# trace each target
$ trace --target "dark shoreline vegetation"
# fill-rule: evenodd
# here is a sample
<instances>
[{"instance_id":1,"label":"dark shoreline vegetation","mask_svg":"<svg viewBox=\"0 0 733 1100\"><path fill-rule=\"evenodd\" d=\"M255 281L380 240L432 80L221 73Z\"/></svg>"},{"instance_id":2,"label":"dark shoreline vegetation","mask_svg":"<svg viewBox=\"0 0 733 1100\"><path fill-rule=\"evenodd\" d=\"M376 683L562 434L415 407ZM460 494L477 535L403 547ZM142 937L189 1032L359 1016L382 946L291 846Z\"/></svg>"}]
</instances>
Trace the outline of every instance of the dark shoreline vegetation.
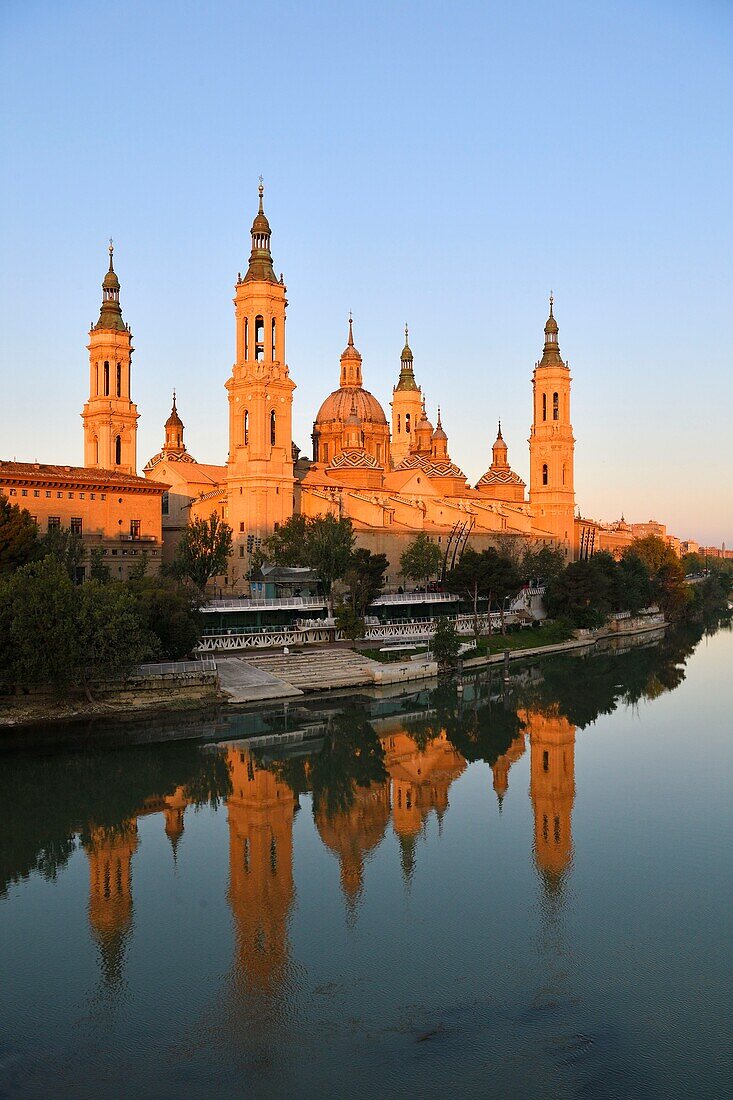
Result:
<instances>
[{"instance_id":1,"label":"dark shoreline vegetation","mask_svg":"<svg viewBox=\"0 0 733 1100\"><path fill-rule=\"evenodd\" d=\"M216 806L231 794L231 780L223 753L215 748L200 751L205 739L236 739L248 734L241 718L218 714L195 724L191 740L116 747L106 751L6 752L0 772L0 794L7 822L0 875L0 898L12 884L36 873L53 880L76 849L101 831L111 837L123 831L144 806L183 788L192 804ZM706 633L732 628L729 617L673 627L660 642L627 650L582 656L570 653L527 662L507 686L498 674L483 673L462 689L449 680L432 689L421 688L392 700L392 712L420 748L444 732L453 746L468 761L483 760L492 766L522 730L521 710L528 709L561 716L582 729L620 706L634 706L677 688L685 678L685 662ZM290 785L294 795L311 792L314 811L343 812L353 804L356 790L384 777L383 751L372 721L384 716L384 707L371 708L368 700L356 696L324 711L308 701L291 709L289 725L312 726L318 732L307 755L290 756L275 749L255 753L259 764L272 770ZM257 715L258 732L282 732L284 719L281 708Z\"/></svg>"},{"instance_id":2,"label":"dark shoreline vegetation","mask_svg":"<svg viewBox=\"0 0 733 1100\"><path fill-rule=\"evenodd\" d=\"M101 686L124 682L135 666L146 660L176 660L192 654L201 636L203 591L209 579L225 570L231 543L231 529L216 517L190 524L183 537L172 568L149 576L146 554L142 554L126 580L111 579L100 548L92 549L80 583L80 564L87 554L81 538L65 528L55 529L41 537L30 514L0 495L0 700L44 693L57 702L82 698L92 705ZM541 628L556 641L571 637L573 630L600 627L612 614L658 605L669 622L696 621L725 608L733 580L733 561L713 562L710 575L691 586L684 576L702 563L680 561L662 540L651 535L628 546L619 561L603 552L565 566L559 551L499 539L500 545L479 553L469 547L446 577L446 588L460 595L463 612L474 615L476 653L523 646L521 640L505 636L504 605L524 584L535 582L546 586L545 602L551 622ZM355 546L355 536L349 519L295 516L264 544L267 554L277 565L308 564L316 571L329 600L335 582L342 584L335 620L348 639L362 638L368 605L383 590L387 558ZM403 575L427 584L440 562L439 547L422 533L402 554ZM480 637L493 609L500 613L502 642ZM450 660L459 650L455 633L441 624L435 646L448 645Z\"/></svg>"}]
</instances>

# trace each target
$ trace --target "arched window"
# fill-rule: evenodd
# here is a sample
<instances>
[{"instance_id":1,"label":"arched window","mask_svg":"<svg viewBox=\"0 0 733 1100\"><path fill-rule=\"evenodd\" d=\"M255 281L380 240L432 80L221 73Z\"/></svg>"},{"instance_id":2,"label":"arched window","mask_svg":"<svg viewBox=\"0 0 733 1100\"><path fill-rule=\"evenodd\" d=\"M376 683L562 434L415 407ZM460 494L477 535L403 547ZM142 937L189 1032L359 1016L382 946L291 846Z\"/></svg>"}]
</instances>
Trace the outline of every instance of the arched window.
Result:
<instances>
[{"instance_id":1,"label":"arched window","mask_svg":"<svg viewBox=\"0 0 733 1100\"><path fill-rule=\"evenodd\" d=\"M542 420L546 422L547 416L547 394L543 392L542 399Z\"/></svg>"},{"instance_id":2,"label":"arched window","mask_svg":"<svg viewBox=\"0 0 733 1100\"><path fill-rule=\"evenodd\" d=\"M118 362L116 365L116 396L121 398L122 373L121 368L121 364Z\"/></svg>"},{"instance_id":3,"label":"arched window","mask_svg":"<svg viewBox=\"0 0 733 1100\"><path fill-rule=\"evenodd\" d=\"M99 395L99 386L100 382L99 375L99 368L100 364L98 362L95 367L95 387L96 395Z\"/></svg>"},{"instance_id":4,"label":"arched window","mask_svg":"<svg viewBox=\"0 0 733 1100\"><path fill-rule=\"evenodd\" d=\"M94 461L98 466L99 460L99 442L97 436L94 439Z\"/></svg>"},{"instance_id":5,"label":"arched window","mask_svg":"<svg viewBox=\"0 0 733 1100\"><path fill-rule=\"evenodd\" d=\"M244 358L246 362L249 358L249 323L248 319L245 319L244 326Z\"/></svg>"},{"instance_id":6,"label":"arched window","mask_svg":"<svg viewBox=\"0 0 733 1100\"><path fill-rule=\"evenodd\" d=\"M109 362L105 360L104 365L104 396L109 396L110 388L110 379Z\"/></svg>"},{"instance_id":7,"label":"arched window","mask_svg":"<svg viewBox=\"0 0 733 1100\"><path fill-rule=\"evenodd\" d=\"M271 358L273 362L277 360L276 347L276 322L273 317L271 324Z\"/></svg>"},{"instance_id":8,"label":"arched window","mask_svg":"<svg viewBox=\"0 0 733 1100\"><path fill-rule=\"evenodd\" d=\"M559 419L559 396L558 392L553 392L553 420L556 421Z\"/></svg>"},{"instance_id":9,"label":"arched window","mask_svg":"<svg viewBox=\"0 0 733 1100\"><path fill-rule=\"evenodd\" d=\"M566 463L563 463L562 470L562 484L565 485L566 483Z\"/></svg>"},{"instance_id":10,"label":"arched window","mask_svg":"<svg viewBox=\"0 0 733 1100\"><path fill-rule=\"evenodd\" d=\"M324 443L322 448L323 456L323 462L328 462L328 452L329 448L327 443Z\"/></svg>"},{"instance_id":11,"label":"arched window","mask_svg":"<svg viewBox=\"0 0 733 1100\"><path fill-rule=\"evenodd\" d=\"M249 442L249 414L248 410L245 410L244 415L244 445L247 446Z\"/></svg>"},{"instance_id":12,"label":"arched window","mask_svg":"<svg viewBox=\"0 0 733 1100\"><path fill-rule=\"evenodd\" d=\"M121 451L122 445L121 440L121 436L117 434L115 441L115 464L120 466L121 462Z\"/></svg>"},{"instance_id":13,"label":"arched window","mask_svg":"<svg viewBox=\"0 0 733 1100\"><path fill-rule=\"evenodd\" d=\"M411 418L409 413L405 413L405 431L408 435L411 429L410 422Z\"/></svg>"},{"instance_id":14,"label":"arched window","mask_svg":"<svg viewBox=\"0 0 733 1100\"><path fill-rule=\"evenodd\" d=\"M258 362L264 361L264 320L262 316L255 317L255 360Z\"/></svg>"},{"instance_id":15,"label":"arched window","mask_svg":"<svg viewBox=\"0 0 733 1100\"><path fill-rule=\"evenodd\" d=\"M401 414L398 414L397 419L397 428L398 434L401 434Z\"/></svg>"},{"instance_id":16,"label":"arched window","mask_svg":"<svg viewBox=\"0 0 733 1100\"><path fill-rule=\"evenodd\" d=\"M270 414L270 439L271 445L275 446L276 440L276 414L274 408Z\"/></svg>"},{"instance_id":17,"label":"arched window","mask_svg":"<svg viewBox=\"0 0 733 1100\"><path fill-rule=\"evenodd\" d=\"M547 486L548 482L548 468L547 464L543 464L542 471L542 484Z\"/></svg>"}]
</instances>

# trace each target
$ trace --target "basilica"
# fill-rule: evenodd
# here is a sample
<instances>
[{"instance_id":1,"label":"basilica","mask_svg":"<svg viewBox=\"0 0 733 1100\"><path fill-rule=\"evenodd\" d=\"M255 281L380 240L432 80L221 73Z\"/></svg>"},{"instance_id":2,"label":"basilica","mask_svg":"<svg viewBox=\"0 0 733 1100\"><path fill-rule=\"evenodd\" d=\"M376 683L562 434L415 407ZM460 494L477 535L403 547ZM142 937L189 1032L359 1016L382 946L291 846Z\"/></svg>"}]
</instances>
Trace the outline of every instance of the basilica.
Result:
<instances>
[{"instance_id":1,"label":"basilica","mask_svg":"<svg viewBox=\"0 0 733 1100\"><path fill-rule=\"evenodd\" d=\"M292 439L292 408L296 386L286 361L286 287L273 268L270 227L260 185L258 210L252 225L250 263L235 285L236 359L225 385L229 404L229 452L224 465L199 464L187 451L175 396L162 448L145 466L145 475L169 486L163 502L164 546L172 548L190 517L206 518L216 510L234 530L234 549L228 584L236 590L245 579L250 549L296 512L311 516L330 514L351 519L359 544L386 554L394 568L405 545L421 530L445 546L458 537L482 548L503 534L559 546L568 559L573 557L575 503L573 481L574 441L570 416L571 376L560 352L552 299L545 329L543 354L534 367L529 489L509 464L508 449L499 424L488 469L473 487L451 454L439 407L435 424L428 418L426 396L418 382L407 327L389 413L365 385L363 360L355 341L353 320L349 317L346 344L340 358L337 387L326 397L314 418L311 459L302 458Z\"/></svg>"},{"instance_id":2,"label":"basilica","mask_svg":"<svg viewBox=\"0 0 733 1100\"><path fill-rule=\"evenodd\" d=\"M295 513L350 518L359 544L388 557L390 582L399 582L399 555L419 531L438 543L448 564L469 543L478 549L511 539L558 547L569 561L605 548L617 554L638 535L658 534L679 552L682 545L659 524L599 523L576 516L570 370L561 355L551 295L541 356L533 367L529 489L510 465L508 448L499 423L488 469L472 487L452 450L439 406L432 424L406 330L388 413L364 382L368 375L356 342L351 316L333 390L320 405L313 422L311 459L302 455L291 434L295 385L286 357L286 286L273 267L270 227L260 183L258 209L251 228L251 250L246 272L238 276L234 292L235 358L229 378L222 378L229 406L229 448L221 463L202 463L188 452L175 392L160 451L148 460L140 477L137 466L137 408L131 393L132 333L123 316L111 242L99 316L89 330L89 395L83 409L84 466L0 461L0 492L30 511L42 531L61 525L82 536L88 548L99 547L115 576L125 578L143 552L152 563L170 560L189 521L216 513L233 529L233 550L227 575L216 581L235 595L247 594L252 551Z\"/></svg>"}]
</instances>

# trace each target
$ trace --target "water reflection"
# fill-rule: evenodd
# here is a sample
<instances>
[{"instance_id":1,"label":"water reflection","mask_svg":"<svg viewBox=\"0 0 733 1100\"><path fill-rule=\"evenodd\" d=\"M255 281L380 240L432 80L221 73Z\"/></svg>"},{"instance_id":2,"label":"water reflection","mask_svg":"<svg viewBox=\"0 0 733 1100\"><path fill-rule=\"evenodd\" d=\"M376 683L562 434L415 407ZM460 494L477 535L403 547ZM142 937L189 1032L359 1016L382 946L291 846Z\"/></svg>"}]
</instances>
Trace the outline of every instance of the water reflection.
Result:
<instances>
[{"instance_id":1,"label":"water reflection","mask_svg":"<svg viewBox=\"0 0 733 1100\"><path fill-rule=\"evenodd\" d=\"M439 831L450 804L451 787L475 760L489 764L500 811L512 783L511 770L529 752L529 796L534 820L533 857L546 896L558 902L572 867L576 732L622 703L630 705L675 689L684 678L684 661L700 637L689 633L625 653L548 661L513 672L510 684L491 676L379 701L362 700L328 712L305 708L298 713L303 735L288 748L275 745L256 748L235 738L211 752L192 744L142 747L121 752L17 758L0 775L0 801L8 810L9 828L1 843L0 899L8 884L34 873L54 879L77 846L85 852L89 868L88 920L104 987L120 990L134 917L133 865L141 850L138 819L158 814L176 860L188 806L226 804L229 851L228 901L234 928L232 993L265 1008L277 1001L294 980L290 926L296 902L293 845L294 824L304 798L309 802L319 840L337 860L346 922L353 927L365 896L365 869L391 829L397 840L404 888L409 891L416 871L419 842L433 816ZM276 734L281 731L283 718L274 714L269 724Z\"/></svg>"}]
</instances>

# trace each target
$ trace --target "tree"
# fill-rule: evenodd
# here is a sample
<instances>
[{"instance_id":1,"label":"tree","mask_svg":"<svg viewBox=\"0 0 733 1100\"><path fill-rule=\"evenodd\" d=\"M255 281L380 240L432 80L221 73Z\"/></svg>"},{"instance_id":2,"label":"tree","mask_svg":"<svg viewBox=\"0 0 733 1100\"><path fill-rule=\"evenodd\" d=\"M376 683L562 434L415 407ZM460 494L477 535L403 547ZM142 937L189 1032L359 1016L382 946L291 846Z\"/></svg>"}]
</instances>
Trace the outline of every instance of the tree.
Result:
<instances>
[{"instance_id":1,"label":"tree","mask_svg":"<svg viewBox=\"0 0 733 1100\"><path fill-rule=\"evenodd\" d=\"M304 566L308 564L306 560L306 539L308 520L304 514L293 514L290 518L267 538L262 549L263 559L269 561L278 566L293 567Z\"/></svg>"},{"instance_id":2,"label":"tree","mask_svg":"<svg viewBox=\"0 0 733 1100\"><path fill-rule=\"evenodd\" d=\"M177 575L188 577L202 593L211 578L225 573L232 547L232 528L214 512L210 515L208 520L194 519L189 522L178 545L174 566Z\"/></svg>"},{"instance_id":3,"label":"tree","mask_svg":"<svg viewBox=\"0 0 733 1100\"><path fill-rule=\"evenodd\" d=\"M479 616L479 600L489 598L489 564L486 557L469 547L464 552L458 564L452 569L447 578L449 588L465 597L472 605L475 644L478 646L483 626L487 624L491 633L490 607L486 616Z\"/></svg>"},{"instance_id":4,"label":"tree","mask_svg":"<svg viewBox=\"0 0 733 1100\"><path fill-rule=\"evenodd\" d=\"M489 611L490 613L492 597L497 600L500 614L502 635L505 633L505 614L504 605L507 598L516 594L521 584L521 578L519 570L514 561L490 547L481 556L485 559L486 581L489 594Z\"/></svg>"},{"instance_id":5,"label":"tree","mask_svg":"<svg viewBox=\"0 0 733 1100\"><path fill-rule=\"evenodd\" d=\"M78 570L84 559L84 546L81 536L74 533L68 528L63 527L49 528L47 533L40 541L40 553L42 557L51 557L63 567L72 581L76 581Z\"/></svg>"},{"instance_id":6,"label":"tree","mask_svg":"<svg viewBox=\"0 0 733 1100\"><path fill-rule=\"evenodd\" d=\"M438 665L439 672L446 672L454 667L460 650L460 640L457 633L455 623L446 617L441 617L436 622L431 648Z\"/></svg>"},{"instance_id":7,"label":"tree","mask_svg":"<svg viewBox=\"0 0 733 1100\"><path fill-rule=\"evenodd\" d=\"M425 588L431 578L436 575L440 562L440 550L437 544L433 542L425 532L420 532L406 549L402 553L400 559L400 567L403 576L416 582L424 582Z\"/></svg>"},{"instance_id":8,"label":"tree","mask_svg":"<svg viewBox=\"0 0 733 1100\"><path fill-rule=\"evenodd\" d=\"M75 590L67 571L61 563L51 556L22 567L7 581L2 603L5 608L10 666L7 675L8 682L23 687L47 685L60 693L74 683L76 672L77 633L75 619Z\"/></svg>"},{"instance_id":9,"label":"tree","mask_svg":"<svg viewBox=\"0 0 733 1100\"><path fill-rule=\"evenodd\" d=\"M699 553L689 553L684 555L681 559L684 571L686 576L699 575L703 573L705 566L704 559Z\"/></svg>"},{"instance_id":10,"label":"tree","mask_svg":"<svg viewBox=\"0 0 733 1100\"><path fill-rule=\"evenodd\" d=\"M616 610L628 610L634 615L652 602L652 591L651 580L648 568L642 559L635 555L628 555L620 560L617 565L619 605Z\"/></svg>"},{"instance_id":11,"label":"tree","mask_svg":"<svg viewBox=\"0 0 733 1100\"><path fill-rule=\"evenodd\" d=\"M330 605L333 582L343 577L348 567L355 540L351 520L347 518L337 518L329 514L311 518L307 520L305 545L306 553L306 563L317 572Z\"/></svg>"},{"instance_id":12,"label":"tree","mask_svg":"<svg viewBox=\"0 0 733 1100\"><path fill-rule=\"evenodd\" d=\"M105 681L127 676L132 667L153 654L153 646L151 636L142 623L133 594L121 583L109 584L90 580L75 591L75 613L76 643L74 655L75 673L89 701L93 701L92 688L95 681Z\"/></svg>"},{"instance_id":13,"label":"tree","mask_svg":"<svg viewBox=\"0 0 733 1100\"><path fill-rule=\"evenodd\" d=\"M527 584L534 581L545 584L560 574L565 567L565 560L562 551L555 547L543 546L538 550L529 545L525 551L519 568L522 581Z\"/></svg>"},{"instance_id":14,"label":"tree","mask_svg":"<svg viewBox=\"0 0 733 1100\"><path fill-rule=\"evenodd\" d=\"M36 559L39 554L38 528L30 513L16 504L11 505L7 497L0 495L0 576L11 573L20 567Z\"/></svg>"},{"instance_id":15,"label":"tree","mask_svg":"<svg viewBox=\"0 0 733 1100\"><path fill-rule=\"evenodd\" d=\"M105 583L110 580L110 569L105 560L105 550L102 546L91 547L89 555L90 567L89 571L90 579Z\"/></svg>"},{"instance_id":16,"label":"tree","mask_svg":"<svg viewBox=\"0 0 733 1100\"><path fill-rule=\"evenodd\" d=\"M155 656L168 660L179 660L193 651L201 637L202 627L202 617L199 610L200 598L198 591L171 578L157 575L129 579L128 588L135 601L137 612L143 628L154 641Z\"/></svg>"},{"instance_id":17,"label":"tree","mask_svg":"<svg viewBox=\"0 0 733 1100\"><path fill-rule=\"evenodd\" d=\"M641 560L648 569L651 579L651 598L657 601L664 613L669 619L673 619L679 615L689 601L690 597L685 580L685 571L682 563L673 550L664 540L656 536L651 535L640 539L635 539L623 552L624 559L634 556Z\"/></svg>"},{"instance_id":18,"label":"tree","mask_svg":"<svg viewBox=\"0 0 733 1100\"><path fill-rule=\"evenodd\" d=\"M351 603L343 601L336 606L335 613L335 622L337 630L341 631L347 639L353 642L364 636L365 624L363 618L353 606Z\"/></svg>"},{"instance_id":19,"label":"tree","mask_svg":"<svg viewBox=\"0 0 733 1100\"><path fill-rule=\"evenodd\" d=\"M565 570L547 585L544 600L550 618L566 617L576 628L595 628L603 623L607 609L605 580L589 559L570 563Z\"/></svg>"},{"instance_id":20,"label":"tree","mask_svg":"<svg viewBox=\"0 0 733 1100\"><path fill-rule=\"evenodd\" d=\"M381 593L384 583L384 574L388 566L388 560L385 554L373 554L369 549L357 548L352 551L343 580L349 589L351 605L357 615L363 618L370 603Z\"/></svg>"}]
</instances>

